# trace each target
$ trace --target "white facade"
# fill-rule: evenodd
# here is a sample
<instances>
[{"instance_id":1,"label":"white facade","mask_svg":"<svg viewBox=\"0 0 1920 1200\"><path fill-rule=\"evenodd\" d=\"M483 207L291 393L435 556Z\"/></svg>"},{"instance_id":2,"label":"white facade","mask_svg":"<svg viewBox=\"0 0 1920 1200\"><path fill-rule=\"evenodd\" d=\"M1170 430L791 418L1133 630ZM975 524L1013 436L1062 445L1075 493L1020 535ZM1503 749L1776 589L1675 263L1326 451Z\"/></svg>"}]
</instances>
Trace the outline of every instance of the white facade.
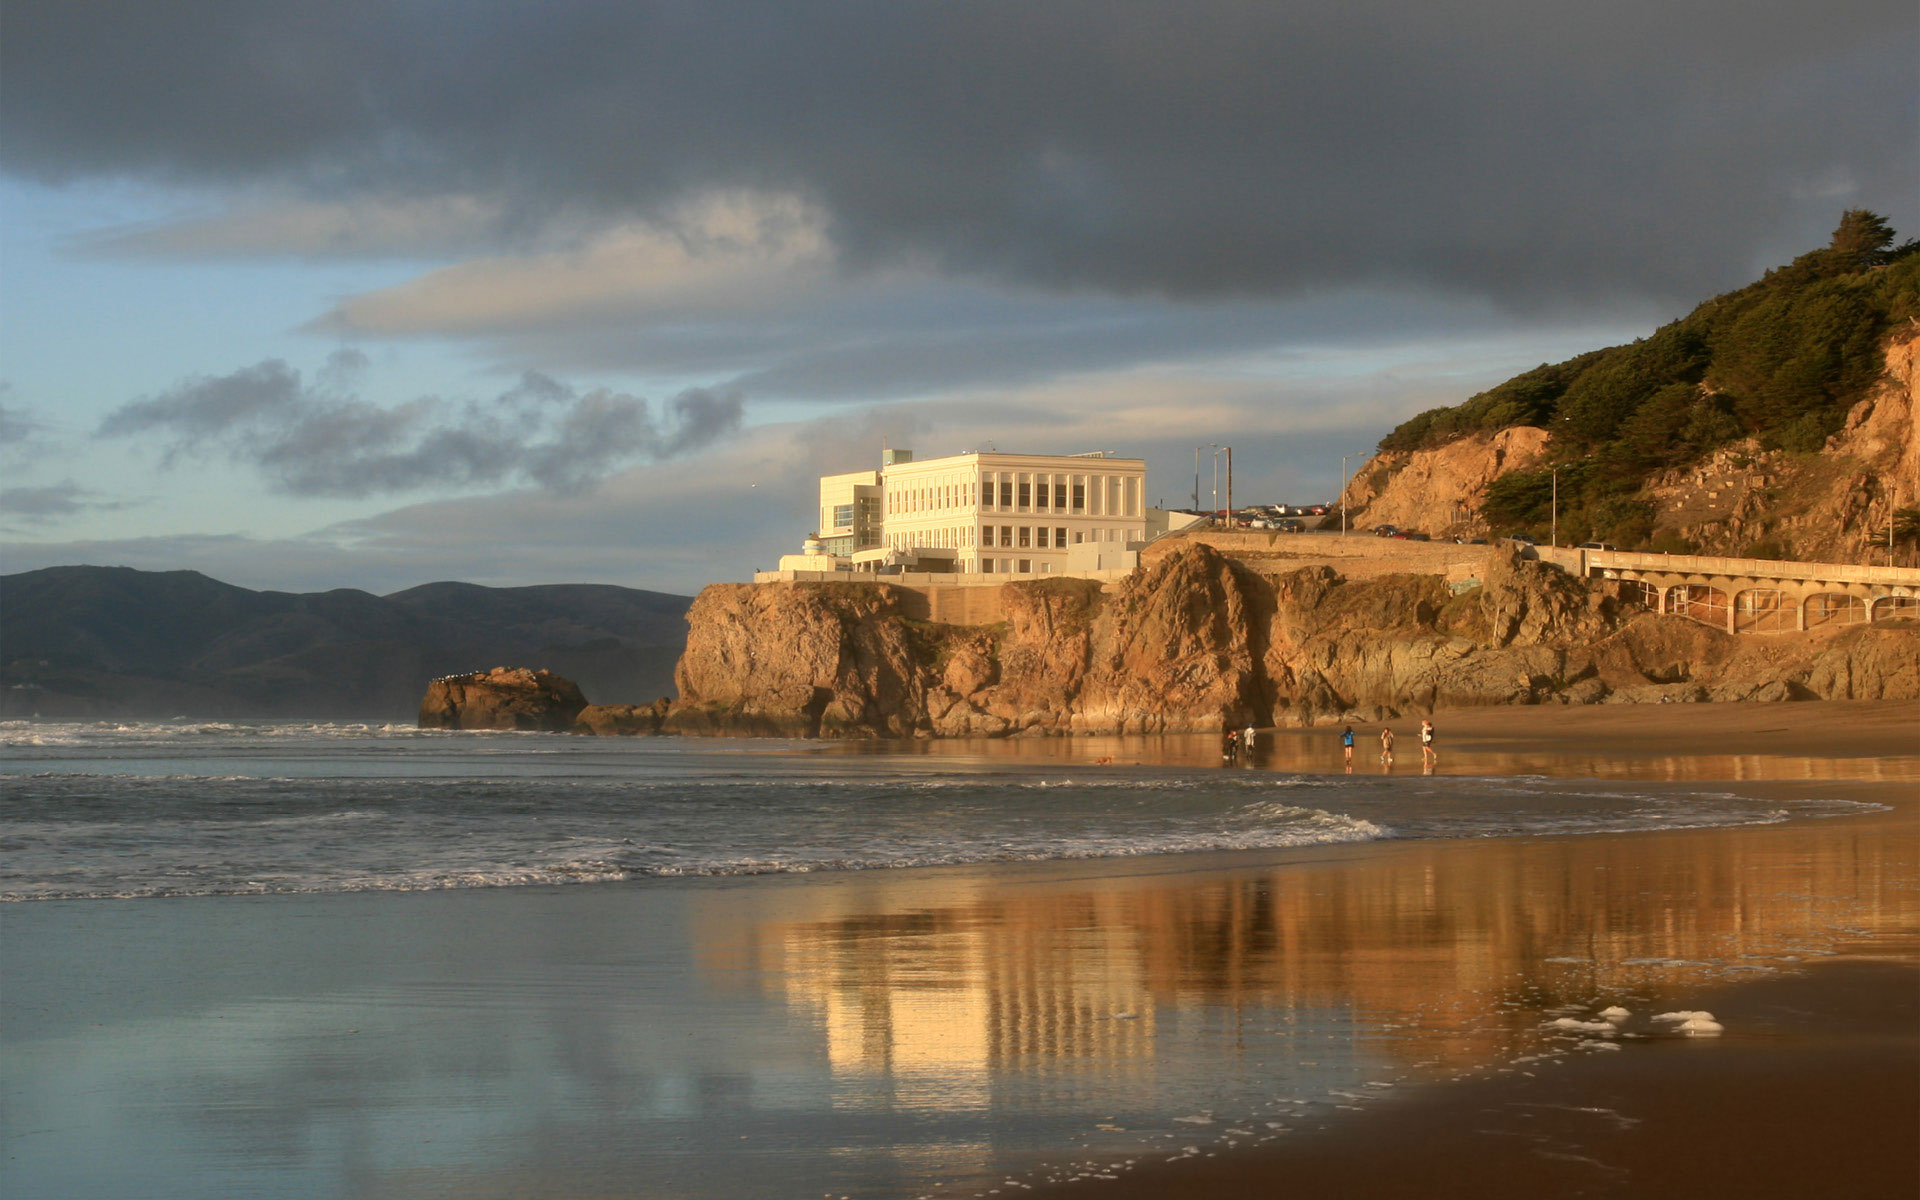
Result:
<instances>
[{"instance_id":1,"label":"white facade","mask_svg":"<svg viewBox=\"0 0 1920 1200\"><path fill-rule=\"evenodd\" d=\"M856 568L911 562L919 569L995 574L1059 573L1066 570L1072 547L1099 543L1119 551L1146 538L1145 461L1110 457L1103 452L1062 456L972 453L914 462L905 451L891 451L882 470L822 477L819 537L824 549L852 560Z\"/></svg>"},{"instance_id":2,"label":"white facade","mask_svg":"<svg viewBox=\"0 0 1920 1200\"><path fill-rule=\"evenodd\" d=\"M817 536L824 551L845 558L859 552L881 546L882 504L879 471L866 471L821 477Z\"/></svg>"}]
</instances>

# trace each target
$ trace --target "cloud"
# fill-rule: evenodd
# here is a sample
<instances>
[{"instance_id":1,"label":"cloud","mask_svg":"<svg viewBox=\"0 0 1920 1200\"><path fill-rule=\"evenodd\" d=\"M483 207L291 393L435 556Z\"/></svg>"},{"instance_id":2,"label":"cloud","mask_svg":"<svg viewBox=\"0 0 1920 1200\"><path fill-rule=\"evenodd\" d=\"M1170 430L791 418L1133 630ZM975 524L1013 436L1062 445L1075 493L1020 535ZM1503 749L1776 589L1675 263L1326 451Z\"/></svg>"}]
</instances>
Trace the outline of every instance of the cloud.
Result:
<instances>
[{"instance_id":1,"label":"cloud","mask_svg":"<svg viewBox=\"0 0 1920 1200\"><path fill-rule=\"evenodd\" d=\"M192 379L155 397L130 402L106 415L96 437L152 439L167 467L184 458L220 454L258 469L275 489L296 496L366 497L378 494L529 482L563 494L590 490L610 472L637 461L666 459L698 449L739 427L743 403L736 393L691 389L671 399L658 420L645 399L603 388L581 393L545 375L528 371L514 386L490 398L457 403L429 395L387 407L360 399L354 389L368 366L358 350L337 350L311 384L283 360L269 360L224 376Z\"/></svg>"},{"instance_id":2,"label":"cloud","mask_svg":"<svg viewBox=\"0 0 1920 1200\"><path fill-rule=\"evenodd\" d=\"M1880 208L1910 227L1920 189L1920 116L1912 102L1912 55L1920 17L1909 0L1621 0L1472 0L1420 7L1382 0L1115 6L1090 0L1031 5L635 4L590 0L438 10L396 0L360 0L319 9L287 0L217 0L99 13L61 0L16 0L0 9L0 162L16 174L46 181L112 178L285 197L273 218L250 209L145 237L146 246L401 254L471 238L522 249L553 221L660 225L692 197L735 191L782 197L823 215L837 271L901 267L1059 291L1200 298L1299 295L1332 285L1425 288L1523 309L1544 302L1605 306L1621 295L1690 300L1813 243L1846 204ZM361 230L339 212L387 214Z\"/></svg>"},{"instance_id":3,"label":"cloud","mask_svg":"<svg viewBox=\"0 0 1920 1200\"><path fill-rule=\"evenodd\" d=\"M517 228L510 215L497 204L472 196L321 198L285 194L241 195L223 203L216 212L183 216L100 230L82 239L74 248L84 255L96 257L191 258L292 256L314 258L433 258L484 252L514 238Z\"/></svg>"},{"instance_id":4,"label":"cloud","mask_svg":"<svg viewBox=\"0 0 1920 1200\"><path fill-rule=\"evenodd\" d=\"M105 500L100 492L85 488L71 478L58 484L39 486L13 486L0 489L0 514L9 514L25 525L44 525L91 510L117 510L133 506L135 502Z\"/></svg>"},{"instance_id":5,"label":"cloud","mask_svg":"<svg viewBox=\"0 0 1920 1200\"><path fill-rule=\"evenodd\" d=\"M40 467L53 455L59 443L65 439L64 432L31 407L0 402L0 467L15 475ZM13 398L14 390L10 383L0 381L0 401Z\"/></svg>"},{"instance_id":6,"label":"cloud","mask_svg":"<svg viewBox=\"0 0 1920 1200\"><path fill-rule=\"evenodd\" d=\"M505 586L558 582L604 582L688 594L713 581L743 580L795 550L816 521L818 476L878 465L883 441L930 457L983 448L1042 453L1106 449L1148 460L1148 498L1184 505L1192 494L1194 447L1233 445L1236 500L1306 502L1336 494L1342 455L1367 450L1386 425L1532 365L1539 344L1519 337L1509 342L1462 344L1449 339L1397 346L1338 346L1299 353L1277 364L1227 358L1201 368L1162 365L1081 374L1003 391L960 392L940 399L842 407L817 418L732 428L730 407L693 396L666 404L660 425L685 432L683 453L611 469L590 493L529 486L487 494L427 499L289 537L200 534L94 541L11 540L0 550L10 570L83 562L170 570L186 565L243 586L307 590L352 586L383 593L445 578ZM552 380L534 377L511 389L501 411L547 415L571 411L583 399ZM1211 461L1203 458L1202 503L1211 500Z\"/></svg>"},{"instance_id":7,"label":"cloud","mask_svg":"<svg viewBox=\"0 0 1920 1200\"><path fill-rule=\"evenodd\" d=\"M619 329L632 322L667 322L677 329L722 317L730 320L806 302L815 289L831 286L832 251L826 236L824 215L791 197L733 191L690 199L657 221L630 221L588 231L533 253L481 258L442 268L396 286L351 297L313 325L317 331L349 335L400 336L426 333L459 336L588 323Z\"/></svg>"}]
</instances>

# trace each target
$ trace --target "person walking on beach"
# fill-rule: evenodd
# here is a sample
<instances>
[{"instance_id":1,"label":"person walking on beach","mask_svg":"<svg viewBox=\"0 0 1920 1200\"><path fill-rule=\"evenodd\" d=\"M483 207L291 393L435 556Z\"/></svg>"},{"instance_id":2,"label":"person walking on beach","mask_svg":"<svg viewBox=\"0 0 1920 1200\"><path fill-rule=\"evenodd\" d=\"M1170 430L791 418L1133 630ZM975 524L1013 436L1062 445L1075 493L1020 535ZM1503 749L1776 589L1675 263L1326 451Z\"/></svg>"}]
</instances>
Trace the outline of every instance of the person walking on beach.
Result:
<instances>
[{"instance_id":1,"label":"person walking on beach","mask_svg":"<svg viewBox=\"0 0 1920 1200\"><path fill-rule=\"evenodd\" d=\"M1437 753L1434 748L1434 728L1430 719L1423 719L1420 731L1420 739L1424 765L1430 768L1437 765Z\"/></svg>"},{"instance_id":2,"label":"person walking on beach","mask_svg":"<svg viewBox=\"0 0 1920 1200\"><path fill-rule=\"evenodd\" d=\"M1394 735L1390 727L1383 726L1380 736L1381 750L1380 760L1383 766L1390 769L1393 765L1393 749Z\"/></svg>"},{"instance_id":3,"label":"person walking on beach","mask_svg":"<svg viewBox=\"0 0 1920 1200\"><path fill-rule=\"evenodd\" d=\"M1256 742L1256 729L1251 719L1241 735L1241 745L1248 762L1252 763L1254 750Z\"/></svg>"},{"instance_id":4,"label":"person walking on beach","mask_svg":"<svg viewBox=\"0 0 1920 1200\"><path fill-rule=\"evenodd\" d=\"M1352 727L1350 723L1344 727L1341 737L1341 743L1343 748L1345 765L1350 772L1352 766L1355 741L1355 735Z\"/></svg>"},{"instance_id":5,"label":"person walking on beach","mask_svg":"<svg viewBox=\"0 0 1920 1200\"><path fill-rule=\"evenodd\" d=\"M1235 763L1238 751L1238 732L1230 729L1224 737L1222 758L1225 763Z\"/></svg>"}]
</instances>

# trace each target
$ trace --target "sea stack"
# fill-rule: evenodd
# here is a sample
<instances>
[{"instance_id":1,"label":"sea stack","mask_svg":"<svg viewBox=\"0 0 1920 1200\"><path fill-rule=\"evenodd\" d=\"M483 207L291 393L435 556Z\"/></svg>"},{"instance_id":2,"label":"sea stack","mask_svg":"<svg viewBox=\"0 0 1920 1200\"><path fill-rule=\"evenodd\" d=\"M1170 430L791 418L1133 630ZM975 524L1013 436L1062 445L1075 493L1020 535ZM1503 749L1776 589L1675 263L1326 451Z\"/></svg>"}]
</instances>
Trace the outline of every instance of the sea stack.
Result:
<instances>
[{"instance_id":1,"label":"sea stack","mask_svg":"<svg viewBox=\"0 0 1920 1200\"><path fill-rule=\"evenodd\" d=\"M418 724L420 728L567 732L587 703L577 684L544 670L498 667L490 671L444 677L431 682L419 710Z\"/></svg>"}]
</instances>

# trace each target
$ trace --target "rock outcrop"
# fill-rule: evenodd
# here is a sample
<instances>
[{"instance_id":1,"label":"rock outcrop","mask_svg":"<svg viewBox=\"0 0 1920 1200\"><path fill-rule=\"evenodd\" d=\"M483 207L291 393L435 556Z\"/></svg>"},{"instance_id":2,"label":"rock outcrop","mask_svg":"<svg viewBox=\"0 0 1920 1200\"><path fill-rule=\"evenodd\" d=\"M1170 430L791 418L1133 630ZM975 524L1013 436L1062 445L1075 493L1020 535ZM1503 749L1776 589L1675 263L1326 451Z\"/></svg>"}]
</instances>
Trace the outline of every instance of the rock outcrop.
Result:
<instances>
[{"instance_id":1,"label":"rock outcrop","mask_svg":"<svg viewBox=\"0 0 1920 1200\"><path fill-rule=\"evenodd\" d=\"M432 681L421 704L418 720L420 728L475 730L568 731L588 704L577 685L545 670L499 667L490 671L445 677Z\"/></svg>"},{"instance_id":2,"label":"rock outcrop","mask_svg":"<svg viewBox=\"0 0 1920 1200\"><path fill-rule=\"evenodd\" d=\"M1353 520L1368 527L1390 524L1443 536L1483 531L1478 515L1489 484L1505 472L1532 468L1545 458L1550 436L1546 430L1529 426L1514 426L1490 435L1471 435L1433 449L1383 453L1368 459L1342 494Z\"/></svg>"},{"instance_id":3,"label":"rock outcrop","mask_svg":"<svg viewBox=\"0 0 1920 1200\"><path fill-rule=\"evenodd\" d=\"M1440 576L1413 575L1349 581L1323 565L1274 576L1257 575L1196 540L1112 585L1067 579L1005 585L1005 624L975 627L924 624L905 618L900 593L885 584L716 585L704 591L691 612L692 635L678 675L682 694L662 723L666 732L842 737L1186 732L1216 730L1245 723L1303 723L1475 705L1920 696L1920 630L1879 627L1743 638L1687 621L1652 615L1550 565L1491 550L1479 583L1456 594Z\"/></svg>"},{"instance_id":4,"label":"rock outcrop","mask_svg":"<svg viewBox=\"0 0 1920 1200\"><path fill-rule=\"evenodd\" d=\"M570 732L602 736L640 736L660 733L672 702L664 697L646 705L588 705L576 715Z\"/></svg>"}]
</instances>

